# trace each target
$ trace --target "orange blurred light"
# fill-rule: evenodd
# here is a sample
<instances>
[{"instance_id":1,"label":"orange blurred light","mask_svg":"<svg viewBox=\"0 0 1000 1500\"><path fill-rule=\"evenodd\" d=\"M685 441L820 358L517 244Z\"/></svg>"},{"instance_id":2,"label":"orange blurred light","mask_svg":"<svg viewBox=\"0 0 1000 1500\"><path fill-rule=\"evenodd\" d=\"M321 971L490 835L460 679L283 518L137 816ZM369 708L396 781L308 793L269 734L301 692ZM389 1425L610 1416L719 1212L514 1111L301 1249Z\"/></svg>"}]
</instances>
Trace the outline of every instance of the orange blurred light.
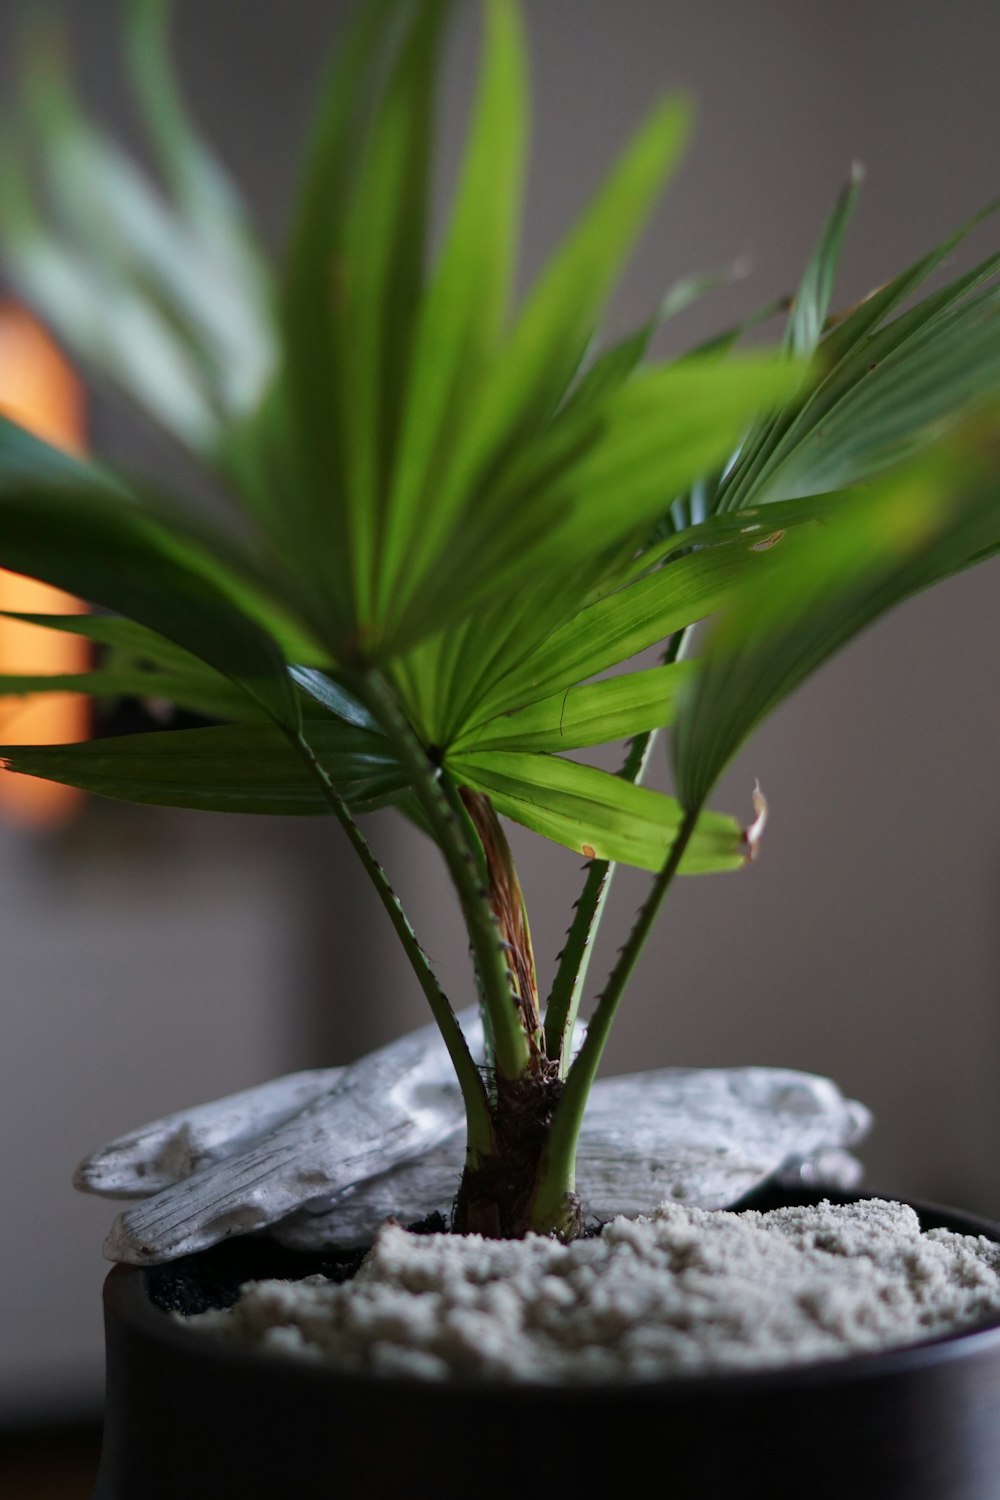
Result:
<instances>
[{"instance_id":1,"label":"orange blurred light","mask_svg":"<svg viewBox=\"0 0 1000 1500\"><path fill-rule=\"evenodd\" d=\"M50 337L30 315L12 302L0 305L0 411L52 445L80 455L85 447L85 418L82 385ZM48 693L0 700L0 739L7 744L64 743L86 738L89 726L88 700L80 694ZM0 673L31 674L68 673L88 670L88 643L81 638L0 617ZM82 797L75 789L23 775L0 774L0 815L25 826L39 827L61 822L72 812ZM0 610L60 614L83 612L86 606L64 592L23 576L0 570Z\"/></svg>"}]
</instances>

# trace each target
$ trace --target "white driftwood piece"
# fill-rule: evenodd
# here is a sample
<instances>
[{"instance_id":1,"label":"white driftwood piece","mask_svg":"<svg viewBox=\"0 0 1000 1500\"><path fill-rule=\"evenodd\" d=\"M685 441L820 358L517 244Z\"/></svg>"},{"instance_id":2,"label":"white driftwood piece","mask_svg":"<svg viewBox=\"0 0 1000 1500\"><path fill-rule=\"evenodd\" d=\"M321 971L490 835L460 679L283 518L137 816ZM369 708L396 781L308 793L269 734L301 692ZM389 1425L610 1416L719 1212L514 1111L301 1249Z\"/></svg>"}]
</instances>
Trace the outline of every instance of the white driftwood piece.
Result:
<instances>
[{"instance_id":1,"label":"white driftwood piece","mask_svg":"<svg viewBox=\"0 0 1000 1500\"><path fill-rule=\"evenodd\" d=\"M301 1113L306 1106L334 1093L344 1070L340 1067L295 1073L158 1120L133 1133L116 1139L83 1161L74 1174L74 1186L86 1192L113 1198L147 1198L191 1176L197 1170L246 1149Z\"/></svg>"},{"instance_id":2,"label":"white driftwood piece","mask_svg":"<svg viewBox=\"0 0 1000 1500\"><path fill-rule=\"evenodd\" d=\"M428 1026L344 1068L298 1073L155 1122L102 1148L79 1166L76 1185L104 1196L146 1199L117 1217L104 1249L109 1259L152 1265L203 1249L230 1235L271 1227L285 1243L303 1248L366 1242L390 1215L407 1222L450 1209L462 1169L464 1109L437 1029ZM669 1069L596 1083L581 1138L578 1176L586 1214L597 1219L649 1211L668 1198L704 1207L729 1207L759 1183L783 1174L808 1184L853 1185L860 1171L846 1150L867 1131L871 1117L826 1079L786 1070L750 1068L725 1070ZM482 1047L481 1029L473 1011L459 1018L475 1052Z\"/></svg>"},{"instance_id":3,"label":"white driftwood piece","mask_svg":"<svg viewBox=\"0 0 1000 1500\"><path fill-rule=\"evenodd\" d=\"M177 1179L116 1219L103 1250L110 1260L152 1265L203 1249L229 1236L267 1227L307 1204L329 1201L348 1188L431 1148L456 1131L464 1114L445 1048L435 1027L425 1027L341 1069L328 1070L321 1093L315 1093L315 1075L295 1075L164 1120L109 1144L82 1163L74 1177L79 1186L110 1196L135 1196L154 1171L160 1181L170 1165L182 1168ZM482 1047L482 1036L474 1012L460 1018L471 1046ZM271 1123L253 1130L253 1100L261 1095Z\"/></svg>"},{"instance_id":4,"label":"white driftwood piece","mask_svg":"<svg viewBox=\"0 0 1000 1500\"><path fill-rule=\"evenodd\" d=\"M111 1198L148 1198L191 1177L201 1169L255 1148L310 1106L325 1101L324 1112L346 1132L343 1153L355 1130L356 1096L367 1088L388 1102L384 1128L388 1138L393 1128L393 1089L404 1088L414 1066L428 1064L439 1083L449 1130L462 1120L462 1107L444 1046L436 1026L430 1024L367 1055L349 1066L298 1072L159 1119L114 1140L81 1161L72 1179L79 1190ZM412 1152L420 1151L423 1131L429 1128L424 1145L441 1134L425 1112L415 1116L405 1109L401 1123L410 1131ZM482 1024L476 1008L468 1008L457 1017L473 1055L482 1054ZM391 1164L400 1138L393 1136L379 1170ZM577 1041L586 1030L578 1025ZM425 1083L425 1089L433 1091L437 1085Z\"/></svg>"},{"instance_id":5,"label":"white driftwood piece","mask_svg":"<svg viewBox=\"0 0 1000 1500\"><path fill-rule=\"evenodd\" d=\"M650 1213L668 1199L703 1208L728 1208L765 1181L777 1177L811 1186L854 1187L861 1168L845 1148L857 1143L870 1127L871 1117L863 1105L845 1099L831 1080L795 1071L754 1067L739 1069L668 1069L596 1081L582 1128L578 1158L578 1188L588 1220ZM291 1248L314 1250L332 1242L366 1244L388 1216L412 1223L435 1211L448 1213L456 1193L463 1164L463 1137L458 1133L434 1149L346 1192L324 1211L304 1210L275 1227L276 1238Z\"/></svg>"}]
</instances>

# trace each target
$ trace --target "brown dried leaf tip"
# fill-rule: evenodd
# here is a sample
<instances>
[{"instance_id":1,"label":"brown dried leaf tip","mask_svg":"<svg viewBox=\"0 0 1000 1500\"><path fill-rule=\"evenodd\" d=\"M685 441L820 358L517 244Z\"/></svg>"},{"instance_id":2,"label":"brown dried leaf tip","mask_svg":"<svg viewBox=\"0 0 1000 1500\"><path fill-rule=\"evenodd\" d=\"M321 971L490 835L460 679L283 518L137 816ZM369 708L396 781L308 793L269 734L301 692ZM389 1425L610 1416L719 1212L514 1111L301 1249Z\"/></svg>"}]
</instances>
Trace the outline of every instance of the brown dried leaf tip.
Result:
<instances>
[{"instance_id":1,"label":"brown dried leaf tip","mask_svg":"<svg viewBox=\"0 0 1000 1500\"><path fill-rule=\"evenodd\" d=\"M743 831L743 839L747 852L747 858L750 862L756 857L767 821L768 815L768 805L759 785L759 781L755 781L754 790L752 796L752 803L755 816L754 821Z\"/></svg>"}]
</instances>

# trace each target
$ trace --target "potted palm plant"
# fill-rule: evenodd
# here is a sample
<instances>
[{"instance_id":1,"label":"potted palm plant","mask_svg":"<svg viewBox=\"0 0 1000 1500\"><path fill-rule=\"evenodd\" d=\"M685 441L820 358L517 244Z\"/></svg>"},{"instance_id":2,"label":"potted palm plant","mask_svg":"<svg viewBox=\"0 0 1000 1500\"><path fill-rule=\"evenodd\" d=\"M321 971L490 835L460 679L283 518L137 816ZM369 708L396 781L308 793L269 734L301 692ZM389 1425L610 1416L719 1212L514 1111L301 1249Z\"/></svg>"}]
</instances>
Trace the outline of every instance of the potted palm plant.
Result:
<instances>
[{"instance_id":1,"label":"potted palm plant","mask_svg":"<svg viewBox=\"0 0 1000 1500\"><path fill-rule=\"evenodd\" d=\"M56 451L9 421L0 421L0 564L75 593L102 611L33 621L95 640L108 654L85 675L3 678L7 695L55 689L159 699L204 719L197 727L2 751L8 769L135 802L223 811L328 815L341 828L378 897L443 1037L464 1106L467 1149L450 1228L487 1237L578 1236L584 1220L575 1174L580 1127L607 1037L643 944L676 877L737 869L753 857L767 809L758 793L749 825L708 807L717 779L750 732L811 672L888 607L998 550L1000 522L991 402L1000 383L995 255L929 293L924 285L971 224L845 314L830 316L835 267L860 180L852 174L805 270L776 348L743 352L740 327L672 362L647 358L656 327L701 288L685 283L638 330L606 348L595 343L603 309L630 248L682 150L688 111L677 99L658 104L519 307L511 306L525 140L524 55L516 0L485 0L482 73L442 248L427 252L435 74L451 6L444 0L367 0L334 66L319 112L284 262L270 266L229 181L186 121L166 59L161 0L136 0L128 9L129 56L167 192L157 192L78 109L48 62L34 70L27 96L30 149L4 152L1 239L9 274L72 346L125 386L197 457L240 511L227 529L131 480ZM266 1493L305 1481L290 1459L331 1399L347 1413L317 1464L340 1452L344 1494L388 1493L450 1433L449 1472L435 1490L506 1494L520 1459L468 1481L484 1413L509 1433L533 1420L604 1434L578 1450L607 1477L638 1474L665 1442L680 1486L695 1483L701 1441L724 1419L741 1444L778 1442L782 1422L798 1426L800 1455L834 1422L864 1428L868 1400L889 1424L871 1494L990 1495L989 1488L944 1488L937 1465L965 1451L970 1409L954 1392L986 1380L995 1419L1000 1360L996 1330L955 1343L749 1383L652 1383L638 1393L469 1393L436 1394L284 1367L261 1401L282 1422L281 1466L228 1431L221 1457L184 1444L140 1479L148 1494ZM480 1064L358 819L391 807L415 820L438 849L468 932L487 1055ZM118 1279L110 1351L159 1343L130 1422L174 1424L163 1368L198 1392L192 1432L226 1423L213 1393L235 1393L252 1425L261 1363L210 1348L196 1379L183 1333L132 1304ZM504 817L564 846L587 866L566 944L543 1001ZM574 1052L590 951L617 864L648 870L651 884ZM122 1494L139 1482L124 1425L110 1432L103 1493ZM535 1485L572 1482L561 1444L527 1465ZM364 1415L374 1400L414 1446L386 1453ZM782 1493L760 1451L743 1455L745 1493ZM667 729L673 796L641 783ZM935 1413L903 1462L897 1444L912 1403ZM57 236L38 207L36 166L60 215ZM617 774L577 756L622 743Z\"/></svg>"}]
</instances>

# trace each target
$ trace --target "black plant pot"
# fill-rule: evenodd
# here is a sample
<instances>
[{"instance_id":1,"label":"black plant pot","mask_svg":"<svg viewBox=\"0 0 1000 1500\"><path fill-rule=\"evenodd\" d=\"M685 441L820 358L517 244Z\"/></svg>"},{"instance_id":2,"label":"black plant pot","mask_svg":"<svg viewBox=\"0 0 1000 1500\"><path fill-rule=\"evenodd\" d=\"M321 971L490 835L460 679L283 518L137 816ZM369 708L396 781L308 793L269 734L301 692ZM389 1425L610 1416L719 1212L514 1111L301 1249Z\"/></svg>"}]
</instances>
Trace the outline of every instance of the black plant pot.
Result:
<instances>
[{"instance_id":1,"label":"black plant pot","mask_svg":"<svg viewBox=\"0 0 1000 1500\"><path fill-rule=\"evenodd\" d=\"M119 1267L106 1280L107 1406L104 1451L94 1500L307 1500L387 1500L399 1496L487 1500L590 1495L648 1495L678 1500L995 1500L1000 1496L1000 1321L890 1353L868 1354L775 1372L707 1376L628 1386L576 1387L444 1386L352 1375L195 1336L176 1324L150 1300L151 1272ZM943 1227L1000 1241L1000 1226L949 1210L915 1204L924 1227ZM754 1207L818 1201L800 1193L757 1197Z\"/></svg>"}]
</instances>

